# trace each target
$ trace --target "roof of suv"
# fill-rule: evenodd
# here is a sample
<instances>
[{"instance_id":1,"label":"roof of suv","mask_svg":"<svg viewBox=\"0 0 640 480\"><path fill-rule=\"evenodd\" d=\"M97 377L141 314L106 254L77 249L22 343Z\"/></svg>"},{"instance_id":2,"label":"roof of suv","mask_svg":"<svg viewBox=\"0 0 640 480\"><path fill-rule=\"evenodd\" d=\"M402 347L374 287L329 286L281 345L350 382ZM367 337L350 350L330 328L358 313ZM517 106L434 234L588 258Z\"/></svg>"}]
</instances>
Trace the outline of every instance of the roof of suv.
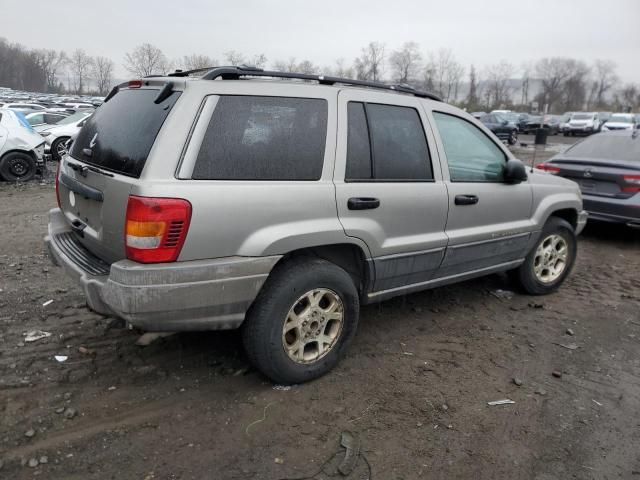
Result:
<instances>
[{"instance_id":1,"label":"roof of suv","mask_svg":"<svg viewBox=\"0 0 640 480\"><path fill-rule=\"evenodd\" d=\"M244 66L231 66L227 67L212 67L186 71L177 71L166 76L171 77L187 77L199 73L204 73L197 79L204 80L238 80L244 78L251 77L289 79L293 80L314 81L321 85L328 85L332 86L337 84L342 85L373 88L387 90L412 95L437 101L442 101L441 98L434 94L418 90L406 84L397 84L391 85L378 82L320 75L290 72L272 71L268 71L254 67ZM107 101L111 94L104 100ZM149 77L157 77L153 75Z\"/></svg>"}]
</instances>

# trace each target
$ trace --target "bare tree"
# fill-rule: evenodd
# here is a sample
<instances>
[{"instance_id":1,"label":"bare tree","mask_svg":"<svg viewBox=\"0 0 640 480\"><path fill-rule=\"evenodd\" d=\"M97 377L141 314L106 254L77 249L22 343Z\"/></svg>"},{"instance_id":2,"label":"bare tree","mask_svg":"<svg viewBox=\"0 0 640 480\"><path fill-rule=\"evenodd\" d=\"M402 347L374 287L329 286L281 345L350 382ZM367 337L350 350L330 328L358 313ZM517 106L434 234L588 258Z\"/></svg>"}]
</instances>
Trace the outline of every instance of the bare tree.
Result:
<instances>
[{"instance_id":1,"label":"bare tree","mask_svg":"<svg viewBox=\"0 0 640 480\"><path fill-rule=\"evenodd\" d=\"M182 67L186 70L195 70L215 66L218 62L210 57L206 55L194 54L183 56L182 62Z\"/></svg>"},{"instance_id":2,"label":"bare tree","mask_svg":"<svg viewBox=\"0 0 640 480\"><path fill-rule=\"evenodd\" d=\"M605 95L614 87L618 80L615 70L616 70L616 66L615 62L607 60L596 60L594 63L594 69L595 79L593 87L595 107L604 107L606 103Z\"/></svg>"},{"instance_id":3,"label":"bare tree","mask_svg":"<svg viewBox=\"0 0 640 480\"><path fill-rule=\"evenodd\" d=\"M630 83L625 85L617 92L616 97L616 101L619 105L621 110L630 112L640 108L640 86Z\"/></svg>"},{"instance_id":4,"label":"bare tree","mask_svg":"<svg viewBox=\"0 0 640 480\"><path fill-rule=\"evenodd\" d=\"M110 59L102 56L98 56L93 59L91 71L96 85L97 90L100 95L105 95L109 91L113 81L114 62Z\"/></svg>"},{"instance_id":5,"label":"bare tree","mask_svg":"<svg viewBox=\"0 0 640 480\"><path fill-rule=\"evenodd\" d=\"M529 94L531 75L533 70L533 66L530 62L526 62L522 64L521 85L521 97L520 101L521 105L528 105L529 101Z\"/></svg>"},{"instance_id":6,"label":"bare tree","mask_svg":"<svg viewBox=\"0 0 640 480\"><path fill-rule=\"evenodd\" d=\"M65 65L68 60L66 54L62 51L58 51L50 49L41 49L35 51L40 65L45 74L46 80L47 91L52 92L56 90L59 84L57 78L60 69Z\"/></svg>"},{"instance_id":7,"label":"bare tree","mask_svg":"<svg viewBox=\"0 0 640 480\"><path fill-rule=\"evenodd\" d=\"M74 89L77 94L82 94L83 91L86 84L87 79L92 67L93 59L82 49L76 49L71 55L69 62L69 64L73 80Z\"/></svg>"},{"instance_id":8,"label":"bare tree","mask_svg":"<svg viewBox=\"0 0 640 480\"><path fill-rule=\"evenodd\" d=\"M363 48L360 56L355 61L356 74L358 79L365 80L380 81L383 74L383 69L385 53L385 45L378 42L370 42L367 46Z\"/></svg>"},{"instance_id":9,"label":"bare tree","mask_svg":"<svg viewBox=\"0 0 640 480\"><path fill-rule=\"evenodd\" d=\"M296 72L298 64L295 57L291 57L285 61L283 60L275 61L273 67L275 70L285 72Z\"/></svg>"},{"instance_id":10,"label":"bare tree","mask_svg":"<svg viewBox=\"0 0 640 480\"><path fill-rule=\"evenodd\" d=\"M469 73L469 89L466 101L466 106L469 111L474 111L479 108L480 100L477 75L476 76L475 66L471 65Z\"/></svg>"},{"instance_id":11,"label":"bare tree","mask_svg":"<svg viewBox=\"0 0 640 480\"><path fill-rule=\"evenodd\" d=\"M575 60L559 57L543 58L537 62L535 68L536 74L542 83L542 91L540 96L541 104L546 104L550 107L561 101L566 81L573 75L574 71L572 63Z\"/></svg>"},{"instance_id":12,"label":"bare tree","mask_svg":"<svg viewBox=\"0 0 640 480\"><path fill-rule=\"evenodd\" d=\"M569 111L582 110L585 106L587 98L587 81L590 71L589 67L583 61L571 60L568 63L568 68L571 73L564 83L562 90L561 106L564 111Z\"/></svg>"},{"instance_id":13,"label":"bare tree","mask_svg":"<svg viewBox=\"0 0 640 480\"><path fill-rule=\"evenodd\" d=\"M486 81L485 96L487 100L488 107L492 107L499 108L511 103L511 90L509 82L513 75L515 69L512 64L502 60L502 62L490 66L486 68Z\"/></svg>"},{"instance_id":14,"label":"bare tree","mask_svg":"<svg viewBox=\"0 0 640 480\"><path fill-rule=\"evenodd\" d=\"M125 55L124 68L134 76L143 77L154 74L160 74L167 73L170 69L171 65L161 50L157 47L148 43L144 43Z\"/></svg>"},{"instance_id":15,"label":"bare tree","mask_svg":"<svg viewBox=\"0 0 640 480\"><path fill-rule=\"evenodd\" d=\"M267 63L267 59L266 55L263 53L261 54L257 54L252 57L250 61L250 65L257 68L263 68L265 67Z\"/></svg>"},{"instance_id":16,"label":"bare tree","mask_svg":"<svg viewBox=\"0 0 640 480\"><path fill-rule=\"evenodd\" d=\"M352 67L345 66L345 58L340 58L335 61L335 66L330 72L333 76L344 78L350 78L354 77L354 72Z\"/></svg>"},{"instance_id":17,"label":"bare tree","mask_svg":"<svg viewBox=\"0 0 640 480\"><path fill-rule=\"evenodd\" d=\"M233 50L225 52L225 60L230 64L228 65L238 66L246 63L245 56L240 52Z\"/></svg>"},{"instance_id":18,"label":"bare tree","mask_svg":"<svg viewBox=\"0 0 640 480\"><path fill-rule=\"evenodd\" d=\"M422 57L420 53L418 44L414 42L405 42L400 49L392 52L389 58L389 62L392 68L394 76L394 80L400 83L409 83L415 80L419 70Z\"/></svg>"},{"instance_id":19,"label":"bare tree","mask_svg":"<svg viewBox=\"0 0 640 480\"><path fill-rule=\"evenodd\" d=\"M429 59L424 70L424 80L423 84L425 89L433 92L439 95L446 101L456 101L460 82L464 73L464 68L456 60L450 49L440 49L437 54L429 53Z\"/></svg>"}]
</instances>

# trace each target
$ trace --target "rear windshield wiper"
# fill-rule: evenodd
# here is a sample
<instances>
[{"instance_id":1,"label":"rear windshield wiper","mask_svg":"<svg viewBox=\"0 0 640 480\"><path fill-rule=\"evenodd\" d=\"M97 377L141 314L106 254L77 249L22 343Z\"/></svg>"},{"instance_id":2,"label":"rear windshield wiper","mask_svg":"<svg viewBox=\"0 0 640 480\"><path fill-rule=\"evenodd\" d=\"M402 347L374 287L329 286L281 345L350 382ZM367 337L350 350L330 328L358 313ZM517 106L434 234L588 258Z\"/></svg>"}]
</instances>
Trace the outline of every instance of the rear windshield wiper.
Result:
<instances>
[{"instance_id":1,"label":"rear windshield wiper","mask_svg":"<svg viewBox=\"0 0 640 480\"><path fill-rule=\"evenodd\" d=\"M108 172L106 172L96 167L89 165L82 165L68 161L67 160L67 165L72 169L77 172L82 176L86 176L86 172L91 171L103 175L110 177L114 177L114 175Z\"/></svg>"}]
</instances>

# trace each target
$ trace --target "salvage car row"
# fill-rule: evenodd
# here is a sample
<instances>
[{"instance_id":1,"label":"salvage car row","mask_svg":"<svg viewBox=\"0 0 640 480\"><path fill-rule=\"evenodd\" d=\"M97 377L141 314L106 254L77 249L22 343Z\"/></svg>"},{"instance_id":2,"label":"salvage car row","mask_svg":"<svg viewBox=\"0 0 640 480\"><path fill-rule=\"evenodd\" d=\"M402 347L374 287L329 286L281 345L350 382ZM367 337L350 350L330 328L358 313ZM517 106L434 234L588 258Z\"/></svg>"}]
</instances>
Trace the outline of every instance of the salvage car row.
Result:
<instances>
[{"instance_id":1,"label":"salvage car row","mask_svg":"<svg viewBox=\"0 0 640 480\"><path fill-rule=\"evenodd\" d=\"M562 115L531 115L527 113L520 113L507 110L495 110L487 114L483 112L474 112L473 116L478 119L503 141L507 141L511 146L517 143L518 134L534 134L538 128L546 128L549 135L562 134L566 136L588 135L602 131L621 130L633 130L640 122L640 114L626 113L590 112L567 112Z\"/></svg>"}]
</instances>

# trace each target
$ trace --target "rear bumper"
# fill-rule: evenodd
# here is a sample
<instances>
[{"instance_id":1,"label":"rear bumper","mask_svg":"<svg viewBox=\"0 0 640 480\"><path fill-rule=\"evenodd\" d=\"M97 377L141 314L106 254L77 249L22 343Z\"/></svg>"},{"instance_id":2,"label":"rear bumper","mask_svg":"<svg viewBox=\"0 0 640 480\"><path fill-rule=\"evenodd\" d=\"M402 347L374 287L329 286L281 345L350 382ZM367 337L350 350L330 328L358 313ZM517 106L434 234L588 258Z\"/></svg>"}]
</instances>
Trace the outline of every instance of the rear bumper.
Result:
<instances>
[{"instance_id":1,"label":"rear bumper","mask_svg":"<svg viewBox=\"0 0 640 480\"><path fill-rule=\"evenodd\" d=\"M64 269L83 288L89 307L100 313L120 317L132 326L149 331L188 331L230 329L239 327L244 320L245 314L280 256L258 257L230 257L212 260L203 260L147 265L125 260L119 261L102 268L98 259L80 245L73 245L71 249L62 239L67 238L70 230L63 213L58 209L52 209L49 213L50 219L45 242L53 262Z\"/></svg>"},{"instance_id":2,"label":"rear bumper","mask_svg":"<svg viewBox=\"0 0 640 480\"><path fill-rule=\"evenodd\" d=\"M640 193L637 193L629 198L625 199L619 199L583 194L583 203L584 207L589 213L589 219L628 224L630 223L635 224L640 223Z\"/></svg>"}]
</instances>

